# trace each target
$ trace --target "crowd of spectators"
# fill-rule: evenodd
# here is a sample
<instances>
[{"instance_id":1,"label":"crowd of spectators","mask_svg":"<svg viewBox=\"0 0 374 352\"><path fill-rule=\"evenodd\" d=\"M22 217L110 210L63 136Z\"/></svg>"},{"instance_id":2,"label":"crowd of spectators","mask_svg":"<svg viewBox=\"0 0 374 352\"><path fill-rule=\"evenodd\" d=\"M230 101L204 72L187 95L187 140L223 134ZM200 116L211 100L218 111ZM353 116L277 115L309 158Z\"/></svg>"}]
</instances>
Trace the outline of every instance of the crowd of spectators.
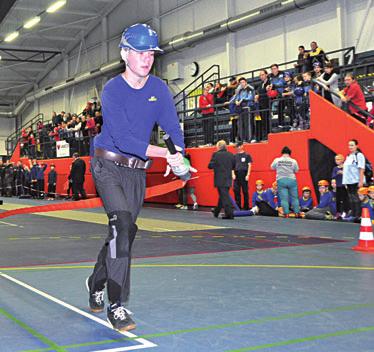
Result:
<instances>
[{"instance_id":1,"label":"crowd of spectators","mask_svg":"<svg viewBox=\"0 0 374 352\"><path fill-rule=\"evenodd\" d=\"M309 91L313 91L340 108L342 104L350 102L356 105L359 109L350 104L346 105L348 110L357 120L372 126L373 121L358 110L367 110L364 94L351 72L344 77L345 90L339 90L339 75L323 50L313 41L310 46L310 50L305 50L304 46L299 46L299 53L297 62L294 68L286 71L281 71L278 64L271 64L269 73L266 69L260 70L257 78L250 81L245 77L231 77L226 85L216 82L214 87L211 83L207 83L199 100L199 110L201 114L204 139L204 144L210 145L214 143L214 133L215 129L213 116L216 111L225 110L230 114L229 124L231 128L230 142L258 142L266 139L269 132L309 129Z\"/></svg>"},{"instance_id":2,"label":"crowd of spectators","mask_svg":"<svg viewBox=\"0 0 374 352\"><path fill-rule=\"evenodd\" d=\"M70 158L76 152L82 155L89 155L90 151L91 141L96 134L100 133L103 120L101 113L101 107L99 102L96 103L88 102L82 113L78 115L74 113L73 114L62 111L58 114L53 111L51 119L47 124L42 121L38 121L35 126L31 126L27 128L22 129L20 142L21 150L21 156L26 156L31 159L40 158L46 159L55 158L57 149L56 145L58 141L66 141L69 145L69 154Z\"/></svg>"},{"instance_id":3,"label":"crowd of spectators","mask_svg":"<svg viewBox=\"0 0 374 352\"><path fill-rule=\"evenodd\" d=\"M233 219L235 215L233 208L238 209L237 216L249 216L258 215L286 217L293 217L323 220L341 220L351 222L359 222L362 208L368 208L372 220L374 223L374 183L372 166L363 154L359 148L357 140L353 139L348 142L348 153L345 158L341 153L335 156L336 167L331 170L331 178L318 180L318 204L314 203L312 196L312 185L303 185L300 196L297 180L297 174L299 170L298 162L291 157L292 152L288 147L284 147L281 152L281 156L274 159L270 168L276 171L276 179L269 188L265 188L265 183L262 179L255 180L255 192L249 197L248 188L253 160L251 156L245 152L241 142L236 144L236 151L234 155L227 151L225 141L217 141L217 152L213 154L209 166L214 172L214 184L219 193L219 203L212 211L216 218L223 207L225 211L224 219ZM231 204L229 190L233 186L235 196L235 204ZM243 194L243 202L240 194Z\"/></svg>"}]
</instances>

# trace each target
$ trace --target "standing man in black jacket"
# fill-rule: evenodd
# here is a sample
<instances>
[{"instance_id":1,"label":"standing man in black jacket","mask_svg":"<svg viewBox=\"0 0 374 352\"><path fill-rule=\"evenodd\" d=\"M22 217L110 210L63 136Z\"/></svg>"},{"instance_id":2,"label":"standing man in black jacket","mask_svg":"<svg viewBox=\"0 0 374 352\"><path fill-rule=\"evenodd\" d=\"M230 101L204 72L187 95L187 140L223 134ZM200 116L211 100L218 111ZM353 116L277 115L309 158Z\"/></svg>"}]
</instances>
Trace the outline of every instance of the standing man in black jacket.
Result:
<instances>
[{"instance_id":1,"label":"standing man in black jacket","mask_svg":"<svg viewBox=\"0 0 374 352\"><path fill-rule=\"evenodd\" d=\"M232 185L232 171L235 167L235 159L233 154L227 151L226 146L226 142L223 140L219 140L216 145L218 151L213 154L209 163L208 168L214 170L214 185L218 190L219 196L218 205L214 208L213 213L217 218L223 206L225 214L221 219L234 219L232 206L229 194L229 190Z\"/></svg>"},{"instance_id":2,"label":"standing man in black jacket","mask_svg":"<svg viewBox=\"0 0 374 352\"><path fill-rule=\"evenodd\" d=\"M55 166L56 165L52 164L50 166L51 169L48 175L48 200L52 200L56 198L56 190L57 178L57 174L55 170Z\"/></svg>"},{"instance_id":3,"label":"standing man in black jacket","mask_svg":"<svg viewBox=\"0 0 374 352\"><path fill-rule=\"evenodd\" d=\"M86 170L86 165L83 159L80 158L78 153L74 153L73 156L74 162L73 160L71 171L71 177L72 183L73 195L72 199L76 201L80 199L79 194L82 196L82 200L87 198L86 193L84 189L85 174Z\"/></svg>"}]
</instances>

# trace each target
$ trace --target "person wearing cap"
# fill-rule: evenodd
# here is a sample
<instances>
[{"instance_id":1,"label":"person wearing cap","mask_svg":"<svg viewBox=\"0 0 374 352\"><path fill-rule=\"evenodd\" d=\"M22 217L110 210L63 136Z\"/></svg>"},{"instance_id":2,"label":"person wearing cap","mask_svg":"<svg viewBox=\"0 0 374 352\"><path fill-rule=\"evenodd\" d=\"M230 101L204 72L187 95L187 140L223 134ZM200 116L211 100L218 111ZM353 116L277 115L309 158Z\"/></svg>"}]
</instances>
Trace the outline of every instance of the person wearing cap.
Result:
<instances>
[{"instance_id":1,"label":"person wearing cap","mask_svg":"<svg viewBox=\"0 0 374 352\"><path fill-rule=\"evenodd\" d=\"M311 188L307 186L306 186L302 188L302 195L299 200L300 207L300 211L304 213L305 213L312 209L313 207L313 200L311 196Z\"/></svg>"},{"instance_id":2,"label":"person wearing cap","mask_svg":"<svg viewBox=\"0 0 374 352\"><path fill-rule=\"evenodd\" d=\"M281 97L284 90L285 84L284 75L283 71L279 70L279 64L273 64L269 67L271 68L271 72L268 76L271 84L267 87L268 91L277 91L277 97ZM278 126L283 128L284 120L283 112L284 108L284 104L282 100L277 100L277 99L272 102L272 112L278 115Z\"/></svg>"},{"instance_id":3,"label":"person wearing cap","mask_svg":"<svg viewBox=\"0 0 374 352\"><path fill-rule=\"evenodd\" d=\"M277 196L277 190L275 185L275 189L271 188L264 190L264 181L260 179L261 180L256 180L256 190L253 194L252 199L252 207L250 211L250 215L256 215L256 214L264 216L278 216L278 208L276 204L275 200ZM274 182L273 185L274 187Z\"/></svg>"},{"instance_id":4,"label":"person wearing cap","mask_svg":"<svg viewBox=\"0 0 374 352\"><path fill-rule=\"evenodd\" d=\"M337 166L334 167L332 173L331 178L336 180L336 203L337 213L336 215L337 219L343 218L349 213L350 207L348 195L346 187L342 184L343 174L343 168L345 157L341 154L337 154L335 157L335 162Z\"/></svg>"},{"instance_id":5,"label":"person wearing cap","mask_svg":"<svg viewBox=\"0 0 374 352\"><path fill-rule=\"evenodd\" d=\"M320 78L322 74L322 67L320 62L317 61L313 63L313 70L312 77L314 80L318 80L319 76ZM313 83L313 91L318 94L321 95L322 95L323 89L321 86L316 83Z\"/></svg>"},{"instance_id":6,"label":"person wearing cap","mask_svg":"<svg viewBox=\"0 0 374 352\"><path fill-rule=\"evenodd\" d=\"M48 175L48 200L52 200L56 198L56 190L57 178L57 174L55 170L55 165L51 163L50 168L51 169Z\"/></svg>"},{"instance_id":7,"label":"person wearing cap","mask_svg":"<svg viewBox=\"0 0 374 352\"><path fill-rule=\"evenodd\" d=\"M148 24L136 24L124 30L119 46L121 55L126 67L125 71L108 81L104 87L101 98L103 122L101 133L94 138L94 156L91 161L91 172L109 220L109 233L100 252L92 274L87 279L86 284L89 291L89 306L91 311L100 312L104 310L104 289L107 285L109 305L107 309L107 318L114 329L121 331L132 330L137 326L127 310L130 290L131 249L137 230L136 220L142 205L145 193L146 170L151 166L151 157L160 157L165 159L173 171L184 166L183 153L184 147L183 136L172 96L166 84L160 79L150 74L156 52L163 52L159 47L157 34ZM171 137L178 152L172 156L166 148L150 145L150 138L155 122Z\"/></svg>"},{"instance_id":8,"label":"person wearing cap","mask_svg":"<svg viewBox=\"0 0 374 352\"><path fill-rule=\"evenodd\" d=\"M309 219L322 220L333 220L336 213L336 201L332 193L329 189L329 182L326 180L319 180L318 185L320 196L319 204L314 208L309 211L305 214L305 218Z\"/></svg>"},{"instance_id":9,"label":"person wearing cap","mask_svg":"<svg viewBox=\"0 0 374 352\"><path fill-rule=\"evenodd\" d=\"M275 158L271 165L271 169L276 170L276 177L280 201L283 211L285 217L288 217L290 210L290 200L293 209L297 216L300 212L300 210L297 187L296 174L299 170L299 167L297 161L291 157L291 151L286 145L281 152L281 157Z\"/></svg>"},{"instance_id":10,"label":"person wearing cap","mask_svg":"<svg viewBox=\"0 0 374 352\"><path fill-rule=\"evenodd\" d=\"M251 155L247 154L244 149L242 142L238 142L236 145L235 163L235 167L232 173L232 177L234 181L234 188L235 200L237 204L240 209L248 210L249 206L248 183L251 171L252 159ZM241 193L243 193L244 202L242 206L241 199Z\"/></svg>"},{"instance_id":11,"label":"person wearing cap","mask_svg":"<svg viewBox=\"0 0 374 352\"><path fill-rule=\"evenodd\" d=\"M368 187L360 187L357 192L359 200L360 200L361 204L361 209L366 208L368 209L370 214L370 218L373 219L372 214L373 210L371 206L369 197L368 196L369 191Z\"/></svg>"},{"instance_id":12,"label":"person wearing cap","mask_svg":"<svg viewBox=\"0 0 374 352\"><path fill-rule=\"evenodd\" d=\"M219 218L218 217L222 208L224 208L225 214L221 219L234 219L233 209L229 194L230 187L232 186L232 172L235 167L235 160L234 156L231 152L227 151L227 146L225 140L219 140L216 145L217 151L213 154L207 168L214 170L214 187L216 187L218 191L219 197L217 206L211 210L215 218Z\"/></svg>"}]
</instances>

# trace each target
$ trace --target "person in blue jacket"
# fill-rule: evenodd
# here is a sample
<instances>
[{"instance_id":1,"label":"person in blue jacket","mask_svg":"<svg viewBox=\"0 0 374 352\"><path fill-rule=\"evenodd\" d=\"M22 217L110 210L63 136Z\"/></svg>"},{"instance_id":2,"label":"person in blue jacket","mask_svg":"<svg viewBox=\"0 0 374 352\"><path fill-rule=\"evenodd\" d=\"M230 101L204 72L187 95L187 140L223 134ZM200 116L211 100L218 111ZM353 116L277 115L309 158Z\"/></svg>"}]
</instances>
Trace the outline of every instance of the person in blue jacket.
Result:
<instances>
[{"instance_id":1,"label":"person in blue jacket","mask_svg":"<svg viewBox=\"0 0 374 352\"><path fill-rule=\"evenodd\" d=\"M128 331L137 327L126 307L129 301L130 283L131 252L137 229L136 220L144 200L146 185L146 171L151 165L150 157L163 157L175 173L185 167L183 156L184 140L176 110L170 90L163 80L150 74L153 65L155 53L163 51L159 48L157 33L147 24L135 24L125 29L120 40L120 54L126 66L125 71L108 81L105 85L101 95L103 122L101 133L94 137L94 156L91 161L91 170L96 188L102 200L109 222L108 227L109 233L99 254L93 272L85 282L89 293L89 309L94 312L104 311L104 288L107 287L109 305L107 309L107 319L115 330ZM167 148L150 145L150 137L156 122L171 138L178 152L172 155Z\"/></svg>"},{"instance_id":2,"label":"person in blue jacket","mask_svg":"<svg viewBox=\"0 0 374 352\"><path fill-rule=\"evenodd\" d=\"M333 220L336 213L336 202L335 198L332 193L329 189L329 182L326 180L319 180L318 184L320 196L319 204L314 208L309 211L305 214L305 218L310 219L325 220Z\"/></svg>"},{"instance_id":3,"label":"person in blue jacket","mask_svg":"<svg viewBox=\"0 0 374 352\"><path fill-rule=\"evenodd\" d=\"M368 187L368 198L369 202L368 207L370 212L370 216L373 224L374 224L374 185L372 185Z\"/></svg>"},{"instance_id":4,"label":"person in blue jacket","mask_svg":"<svg viewBox=\"0 0 374 352\"><path fill-rule=\"evenodd\" d=\"M278 206L276 201L277 199L277 186L276 182L273 183L272 188L268 189L264 191L263 189L264 183L262 180L256 180L256 192L254 192L252 199L252 206L253 206L251 210L253 214L257 214L267 216L278 216Z\"/></svg>"},{"instance_id":5,"label":"person in blue jacket","mask_svg":"<svg viewBox=\"0 0 374 352\"><path fill-rule=\"evenodd\" d=\"M305 213L312 209L313 207L313 200L311 196L311 188L307 186L306 186L302 188L302 195L299 200L300 207L300 211L304 213Z\"/></svg>"}]
</instances>

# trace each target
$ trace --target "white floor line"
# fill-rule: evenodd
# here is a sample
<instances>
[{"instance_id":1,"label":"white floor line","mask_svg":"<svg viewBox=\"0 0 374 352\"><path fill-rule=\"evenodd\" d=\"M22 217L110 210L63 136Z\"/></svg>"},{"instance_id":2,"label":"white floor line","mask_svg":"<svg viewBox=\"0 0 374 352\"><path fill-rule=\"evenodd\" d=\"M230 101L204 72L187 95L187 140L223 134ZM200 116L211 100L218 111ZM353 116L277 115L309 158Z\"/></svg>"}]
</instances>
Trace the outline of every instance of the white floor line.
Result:
<instances>
[{"instance_id":1,"label":"white floor line","mask_svg":"<svg viewBox=\"0 0 374 352\"><path fill-rule=\"evenodd\" d=\"M21 227L19 225L3 221L0 221L0 224L2 224L14 227Z\"/></svg>"},{"instance_id":2,"label":"white floor line","mask_svg":"<svg viewBox=\"0 0 374 352\"><path fill-rule=\"evenodd\" d=\"M112 326L108 322L80 309L73 306L38 289L31 286L15 278L4 273L0 272L0 276L12 282L33 292L45 298L66 308L81 315L102 325L112 330ZM135 338L137 337L138 336L130 332L117 332L127 337L136 339L132 340L140 343L140 345L123 347L112 349L98 350L94 352L113 352L128 351L147 348L157 347L157 345L147 340L142 338Z\"/></svg>"}]
</instances>

